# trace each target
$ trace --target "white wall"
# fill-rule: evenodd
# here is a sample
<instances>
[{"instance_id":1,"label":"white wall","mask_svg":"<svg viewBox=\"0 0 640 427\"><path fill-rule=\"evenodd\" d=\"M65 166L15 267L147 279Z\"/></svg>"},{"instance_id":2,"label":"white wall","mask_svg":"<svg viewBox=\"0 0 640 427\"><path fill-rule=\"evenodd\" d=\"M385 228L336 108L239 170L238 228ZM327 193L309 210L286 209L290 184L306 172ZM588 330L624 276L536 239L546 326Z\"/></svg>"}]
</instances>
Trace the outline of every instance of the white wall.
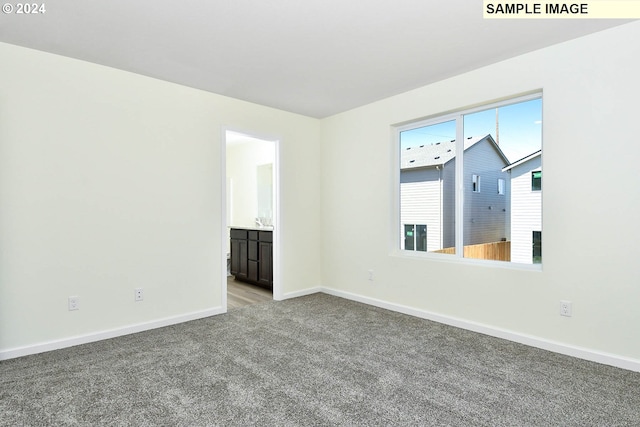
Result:
<instances>
[{"instance_id":1,"label":"white wall","mask_svg":"<svg viewBox=\"0 0 640 427\"><path fill-rule=\"evenodd\" d=\"M322 160L323 164L323 284L339 294L400 307L484 327L563 346L633 361L640 367L640 318L637 261L640 257L638 211L636 126L640 91L640 44L629 42L640 40L640 23L635 22L508 60L365 106L323 120ZM543 213L544 229L544 271L526 271L392 255L390 230L399 228L392 222L392 173L391 129L392 125L539 89L543 89L544 175ZM573 318L559 317L559 300L573 301ZM605 224L608 230L595 242L591 230ZM584 174L596 172L608 180L591 180L585 185ZM368 281L368 269L374 269L374 281Z\"/></svg>"},{"instance_id":2,"label":"white wall","mask_svg":"<svg viewBox=\"0 0 640 427\"><path fill-rule=\"evenodd\" d=\"M0 295L0 359L71 343L78 336L100 337L100 333L135 329L135 325L147 325L210 314L222 310L223 247L222 224L224 178L221 169L221 136L224 127L262 135L274 135L280 142L282 237L280 246L282 292L286 295L320 285L320 246L307 244L301 252L298 237L305 234L311 243L320 241L319 197L320 175L318 162L299 161L319 157L319 121L312 119L80 61L0 43ZM67 296L80 296L80 311L67 311ZM144 287L146 300L135 304L133 294L135 287Z\"/></svg>"},{"instance_id":3,"label":"white wall","mask_svg":"<svg viewBox=\"0 0 640 427\"><path fill-rule=\"evenodd\" d=\"M640 44L640 23L636 22L505 61L323 120L311 119L95 65L0 43L0 359L23 353L44 343L195 313L208 313L220 308L222 280L222 177L220 141L223 127L280 139L282 288L286 297L323 285L335 291L479 325L636 361L640 361L640 317L636 262L639 256L634 138L639 86ZM544 176L543 212L545 239L543 272L525 271L394 256L390 252L392 205L391 125L542 88L544 92ZM573 318L558 316L558 300L573 300ZM595 246L590 231L594 224L607 224L608 232ZM583 185L584 171L596 171L610 180ZM81 310L69 313L66 305L68 295L80 295ZM133 303L133 287L145 287L145 302ZM368 269L374 269L374 282L368 281Z\"/></svg>"}]
</instances>

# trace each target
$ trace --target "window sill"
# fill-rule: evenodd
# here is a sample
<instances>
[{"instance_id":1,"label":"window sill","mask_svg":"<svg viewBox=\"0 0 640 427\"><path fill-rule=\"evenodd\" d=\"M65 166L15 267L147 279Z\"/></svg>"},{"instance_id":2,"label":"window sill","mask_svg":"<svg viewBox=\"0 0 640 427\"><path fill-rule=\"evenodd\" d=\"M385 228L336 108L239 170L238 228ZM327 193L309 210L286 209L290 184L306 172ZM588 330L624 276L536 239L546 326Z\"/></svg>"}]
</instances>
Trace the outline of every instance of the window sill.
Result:
<instances>
[{"instance_id":1,"label":"window sill","mask_svg":"<svg viewBox=\"0 0 640 427\"><path fill-rule=\"evenodd\" d=\"M494 268L498 268L523 271L542 272L543 270L542 264L526 264L511 262L466 258L456 255L427 252L407 251L395 249L388 254L392 257L398 258L439 262Z\"/></svg>"}]
</instances>

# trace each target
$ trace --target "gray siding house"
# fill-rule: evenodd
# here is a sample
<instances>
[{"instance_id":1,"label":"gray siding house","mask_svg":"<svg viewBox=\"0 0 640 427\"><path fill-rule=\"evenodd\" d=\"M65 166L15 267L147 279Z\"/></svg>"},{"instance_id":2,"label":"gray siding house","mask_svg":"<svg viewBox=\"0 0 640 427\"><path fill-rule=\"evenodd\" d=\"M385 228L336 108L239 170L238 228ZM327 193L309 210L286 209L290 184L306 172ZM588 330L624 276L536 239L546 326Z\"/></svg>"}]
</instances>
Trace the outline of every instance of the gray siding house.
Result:
<instances>
[{"instance_id":1,"label":"gray siding house","mask_svg":"<svg viewBox=\"0 0 640 427\"><path fill-rule=\"evenodd\" d=\"M405 237L401 243L401 248L434 251L455 246L455 195L456 141L453 140L403 149L401 154L400 191L400 209L401 231ZM510 163L491 136L487 135L483 137L469 137L464 142L464 232L463 245L469 245L501 241L509 238L509 226L507 209L510 205L508 175L502 169ZM426 226L426 242L418 242L423 226Z\"/></svg>"}]
</instances>

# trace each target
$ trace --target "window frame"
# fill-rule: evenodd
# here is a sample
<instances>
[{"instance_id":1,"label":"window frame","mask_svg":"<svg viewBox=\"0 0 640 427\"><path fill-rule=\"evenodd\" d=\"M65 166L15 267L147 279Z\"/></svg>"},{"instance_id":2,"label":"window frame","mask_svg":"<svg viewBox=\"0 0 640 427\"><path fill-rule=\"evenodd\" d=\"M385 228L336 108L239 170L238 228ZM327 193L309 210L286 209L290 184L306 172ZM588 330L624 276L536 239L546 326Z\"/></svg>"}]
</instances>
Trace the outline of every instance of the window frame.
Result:
<instances>
[{"instance_id":1,"label":"window frame","mask_svg":"<svg viewBox=\"0 0 640 427\"><path fill-rule=\"evenodd\" d=\"M481 176L477 174L472 174L472 192L475 193L480 193L481 191Z\"/></svg>"},{"instance_id":2,"label":"window frame","mask_svg":"<svg viewBox=\"0 0 640 427\"><path fill-rule=\"evenodd\" d=\"M451 121L455 121L456 129L456 140L464 140L464 116L487 110L539 99L543 101L543 90L535 90L530 92L518 95L506 97L469 107L462 108L440 114L429 115L424 118L402 122L391 126L391 142L390 147L392 151L390 158L392 165L392 188L391 195L393 199L391 205L392 211L390 216L391 224L390 230L389 251L390 256L402 258L414 258L501 268L519 270L542 271L543 264L527 264L508 261L498 261L464 257L464 246L463 242L464 234L463 224L464 218L464 167L456 167L455 172L455 254L446 254L434 252L411 251L403 250L400 239L404 239L404 234L398 232L403 225L400 221L400 136L401 132ZM464 165L464 144L456 144L456 158L461 160L457 164ZM541 150L544 143L544 118L541 134ZM542 103L542 116L544 117L544 103ZM542 213L542 199L540 209Z\"/></svg>"},{"instance_id":3,"label":"window frame","mask_svg":"<svg viewBox=\"0 0 640 427\"><path fill-rule=\"evenodd\" d=\"M404 251L419 252L427 252L427 224L415 224L405 223L402 224L403 232L403 240L404 242L402 250ZM424 227L424 250L417 248L421 245L418 244L418 237L423 235L418 233L418 227ZM412 237L412 248L408 250L406 246L407 238L407 227L411 225Z\"/></svg>"},{"instance_id":4,"label":"window frame","mask_svg":"<svg viewBox=\"0 0 640 427\"><path fill-rule=\"evenodd\" d=\"M533 192L537 192L542 191L542 172L541 170L539 171L532 171L531 174L531 191ZM538 183L538 187L533 186L537 179ZM540 174L539 178L534 177L536 174Z\"/></svg>"},{"instance_id":5,"label":"window frame","mask_svg":"<svg viewBox=\"0 0 640 427\"><path fill-rule=\"evenodd\" d=\"M542 265L542 230L532 230L532 265ZM540 260L539 262L535 262L538 257ZM535 238L538 237L538 239ZM538 252L538 254L535 253Z\"/></svg>"}]
</instances>

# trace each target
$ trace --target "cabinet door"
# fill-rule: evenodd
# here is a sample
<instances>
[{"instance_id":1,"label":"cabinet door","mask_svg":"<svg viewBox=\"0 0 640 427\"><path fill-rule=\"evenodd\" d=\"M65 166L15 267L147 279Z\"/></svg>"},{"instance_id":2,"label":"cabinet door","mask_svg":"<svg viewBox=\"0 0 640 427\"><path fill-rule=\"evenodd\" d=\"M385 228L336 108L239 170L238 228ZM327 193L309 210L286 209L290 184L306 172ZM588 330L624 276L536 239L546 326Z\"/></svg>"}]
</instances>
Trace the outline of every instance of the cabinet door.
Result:
<instances>
[{"instance_id":1,"label":"cabinet door","mask_svg":"<svg viewBox=\"0 0 640 427\"><path fill-rule=\"evenodd\" d=\"M248 258L249 260L258 261L259 259L258 246L259 242L250 240L248 242Z\"/></svg>"},{"instance_id":2,"label":"cabinet door","mask_svg":"<svg viewBox=\"0 0 640 427\"><path fill-rule=\"evenodd\" d=\"M238 257L239 263L236 277L242 279L246 279L248 275L248 259L247 240L238 240Z\"/></svg>"},{"instance_id":3,"label":"cabinet door","mask_svg":"<svg viewBox=\"0 0 640 427\"><path fill-rule=\"evenodd\" d=\"M248 263L248 280L253 283L257 283L258 281L259 265L259 261L249 260Z\"/></svg>"},{"instance_id":4,"label":"cabinet door","mask_svg":"<svg viewBox=\"0 0 640 427\"><path fill-rule=\"evenodd\" d=\"M260 258L259 266L258 283L265 286L272 287L273 277L273 258L272 243L266 242L259 242L259 260Z\"/></svg>"},{"instance_id":5,"label":"cabinet door","mask_svg":"<svg viewBox=\"0 0 640 427\"><path fill-rule=\"evenodd\" d=\"M235 276L238 274L240 267L240 241L236 239L231 239L231 256L230 254L231 260L230 273Z\"/></svg>"}]
</instances>

